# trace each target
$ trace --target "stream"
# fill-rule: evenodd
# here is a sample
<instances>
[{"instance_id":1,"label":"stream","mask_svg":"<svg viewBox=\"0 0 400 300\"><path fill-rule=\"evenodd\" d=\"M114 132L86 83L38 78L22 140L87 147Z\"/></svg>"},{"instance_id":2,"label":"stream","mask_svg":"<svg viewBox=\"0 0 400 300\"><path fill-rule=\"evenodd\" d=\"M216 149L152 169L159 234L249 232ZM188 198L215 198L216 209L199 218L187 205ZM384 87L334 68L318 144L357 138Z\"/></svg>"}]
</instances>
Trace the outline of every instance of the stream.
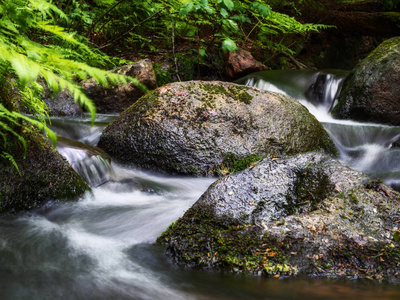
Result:
<instances>
[{"instance_id":1,"label":"stream","mask_svg":"<svg viewBox=\"0 0 400 300\"><path fill-rule=\"evenodd\" d=\"M51 202L38 210L0 218L0 299L208 299L367 299L400 299L400 287L371 281L298 278L288 279L260 278L180 269L165 255L163 246L154 244L156 238L192 205L216 178L200 178L173 176L146 171L116 164L100 149L95 148L104 127L116 117L111 115L98 115L94 126L90 126L90 118L52 118L52 128L61 137L58 149L92 186L93 191L77 201L64 203ZM400 128L332 119L329 114L345 74L327 72L322 84L318 83L319 72L291 73L253 75L243 79L242 83L288 94L298 99L320 120L337 145L341 161L372 176L379 176L394 187L400 185L400 149L394 146L400 133Z\"/></svg>"}]
</instances>

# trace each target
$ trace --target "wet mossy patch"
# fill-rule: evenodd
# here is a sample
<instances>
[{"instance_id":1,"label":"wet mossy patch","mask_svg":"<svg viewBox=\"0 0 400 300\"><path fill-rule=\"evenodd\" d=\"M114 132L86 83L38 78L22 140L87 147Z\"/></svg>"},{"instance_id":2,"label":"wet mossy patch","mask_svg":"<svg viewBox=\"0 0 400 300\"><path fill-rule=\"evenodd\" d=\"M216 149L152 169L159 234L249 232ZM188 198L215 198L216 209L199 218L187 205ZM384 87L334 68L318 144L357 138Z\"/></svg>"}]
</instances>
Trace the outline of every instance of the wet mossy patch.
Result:
<instances>
[{"instance_id":1,"label":"wet mossy patch","mask_svg":"<svg viewBox=\"0 0 400 300\"><path fill-rule=\"evenodd\" d=\"M297 268L291 265L287 257L276 246L278 243L275 237L263 233L258 226L224 226L213 221L212 216L206 211L196 211L190 210L185 216L174 223L157 239L158 243L173 245L173 247L168 247L167 252L175 258L180 257L177 261L182 266L200 269L207 269L211 268L227 272L248 274L265 275L263 276L282 275L287 276L296 274Z\"/></svg>"},{"instance_id":2,"label":"wet mossy patch","mask_svg":"<svg viewBox=\"0 0 400 300\"><path fill-rule=\"evenodd\" d=\"M37 208L49 201L55 201L74 200L81 196L90 189L86 182L78 175L61 155L55 151L52 145L36 130L29 132L21 132L27 143L27 152L20 142L15 139L9 139L5 151L12 153L18 166L18 170L6 159L0 157L0 200L1 208L0 212L15 212Z\"/></svg>"},{"instance_id":3,"label":"wet mossy patch","mask_svg":"<svg viewBox=\"0 0 400 300\"><path fill-rule=\"evenodd\" d=\"M218 171L220 173L225 174L229 174L241 171L246 169L249 167L262 159L262 157L256 154L251 154L243 158L239 157L234 154L230 153L231 154L226 155L222 162L221 166Z\"/></svg>"}]
</instances>

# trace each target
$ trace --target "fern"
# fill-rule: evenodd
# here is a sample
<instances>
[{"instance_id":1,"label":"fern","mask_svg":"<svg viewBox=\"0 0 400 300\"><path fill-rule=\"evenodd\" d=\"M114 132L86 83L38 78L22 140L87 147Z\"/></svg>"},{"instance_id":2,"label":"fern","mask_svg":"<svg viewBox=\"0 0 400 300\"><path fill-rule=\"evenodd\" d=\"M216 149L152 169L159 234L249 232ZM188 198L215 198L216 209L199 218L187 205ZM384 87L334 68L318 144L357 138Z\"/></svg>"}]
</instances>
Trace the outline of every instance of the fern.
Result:
<instances>
[{"instance_id":1,"label":"fern","mask_svg":"<svg viewBox=\"0 0 400 300\"><path fill-rule=\"evenodd\" d=\"M4 151L1 154L0 152L0 157L4 158L9 160L16 169L21 176L21 174L19 168L13 156L10 154Z\"/></svg>"},{"instance_id":2,"label":"fern","mask_svg":"<svg viewBox=\"0 0 400 300\"><path fill-rule=\"evenodd\" d=\"M104 65L104 60L99 59L100 55L84 43L85 39L67 31L54 23L54 15L64 20L69 19L59 8L47 0L0 0L0 69L3 74L3 83L15 78L20 88L19 100L33 113L34 117L28 117L17 112L13 104L14 99L6 94L11 92L3 87L0 102L0 135L6 144L8 133L15 137L26 147L26 143L19 131L28 131L32 129L22 121L26 121L44 131L55 144L56 136L47 126L48 114L46 104L38 97L40 88L36 82L39 78L43 78L49 88L56 93L63 90L68 90L73 96L74 100L89 111L94 122L96 110L94 104L84 93L81 87L77 84L76 79L86 80L89 76L102 85L117 84L131 82L137 84L143 88L136 79L108 72L88 64L97 65ZM9 154L2 153L1 157L10 159ZM112 3L112 1L96 1L103 3Z\"/></svg>"}]
</instances>

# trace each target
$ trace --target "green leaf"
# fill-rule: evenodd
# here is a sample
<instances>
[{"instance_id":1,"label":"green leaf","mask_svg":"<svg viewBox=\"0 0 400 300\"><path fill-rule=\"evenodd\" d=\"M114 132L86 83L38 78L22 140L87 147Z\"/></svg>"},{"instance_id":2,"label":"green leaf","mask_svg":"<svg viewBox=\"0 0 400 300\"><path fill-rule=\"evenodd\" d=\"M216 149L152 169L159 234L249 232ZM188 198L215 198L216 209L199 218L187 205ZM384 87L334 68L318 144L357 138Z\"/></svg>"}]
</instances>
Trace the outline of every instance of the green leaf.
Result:
<instances>
[{"instance_id":1,"label":"green leaf","mask_svg":"<svg viewBox=\"0 0 400 300\"><path fill-rule=\"evenodd\" d=\"M229 38L227 38L222 42L222 46L221 47L223 51L235 52L233 51L237 50L237 47L234 41Z\"/></svg>"},{"instance_id":2,"label":"green leaf","mask_svg":"<svg viewBox=\"0 0 400 300\"><path fill-rule=\"evenodd\" d=\"M228 19L224 20L223 19L223 24L231 29L231 31L236 32L238 31L238 25L235 21Z\"/></svg>"},{"instance_id":3,"label":"green leaf","mask_svg":"<svg viewBox=\"0 0 400 300\"><path fill-rule=\"evenodd\" d=\"M189 2L187 3L180 9L179 13L179 17L184 17L188 14L193 10L194 4L193 2Z\"/></svg>"},{"instance_id":4,"label":"green leaf","mask_svg":"<svg viewBox=\"0 0 400 300\"><path fill-rule=\"evenodd\" d=\"M198 50L200 56L204 57L207 56L205 49L201 48Z\"/></svg>"},{"instance_id":5,"label":"green leaf","mask_svg":"<svg viewBox=\"0 0 400 300\"><path fill-rule=\"evenodd\" d=\"M270 7L268 5L262 4L258 2L253 2L252 6L254 7L259 14L265 18L269 17L272 11Z\"/></svg>"},{"instance_id":6,"label":"green leaf","mask_svg":"<svg viewBox=\"0 0 400 300\"><path fill-rule=\"evenodd\" d=\"M226 6L228 10L232 11L234 8L234 2L233 4L232 0L223 0L224 5Z\"/></svg>"},{"instance_id":7,"label":"green leaf","mask_svg":"<svg viewBox=\"0 0 400 300\"><path fill-rule=\"evenodd\" d=\"M221 8L220 11L220 13L223 18L226 18L230 15L229 14L224 8Z\"/></svg>"}]
</instances>

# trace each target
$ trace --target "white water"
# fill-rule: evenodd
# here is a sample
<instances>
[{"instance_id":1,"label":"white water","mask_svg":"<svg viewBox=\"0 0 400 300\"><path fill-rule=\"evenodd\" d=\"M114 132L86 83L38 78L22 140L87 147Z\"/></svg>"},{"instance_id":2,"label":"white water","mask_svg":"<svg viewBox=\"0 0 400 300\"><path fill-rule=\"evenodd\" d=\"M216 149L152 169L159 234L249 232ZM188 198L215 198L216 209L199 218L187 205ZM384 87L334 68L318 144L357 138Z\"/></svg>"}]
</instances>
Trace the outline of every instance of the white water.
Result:
<instances>
[{"instance_id":1,"label":"white water","mask_svg":"<svg viewBox=\"0 0 400 300\"><path fill-rule=\"evenodd\" d=\"M51 203L39 210L14 216L0 218L0 299L10 300L27 299L166 299L219 299L278 299L343 299L400 299L400 289L395 286L387 286L383 284L302 279L290 280L280 280L183 270L174 265L164 253L165 248L154 244L157 237L192 205L215 179L167 176L111 164L111 169L107 174L109 181L98 187L77 202L63 203ZM375 156L381 152L379 147L383 147L392 153L390 146L395 140L396 134L391 127L375 125L356 124L350 121L336 122L326 112L325 126L336 139L344 162L349 155L347 163L360 162L360 167L376 164ZM67 138L95 145L104 126L113 117L99 116L100 122L90 128L88 119L58 119L54 121L56 131ZM69 149L69 157L76 157L82 154L79 149ZM310 107L321 120L321 107ZM89 155L85 149L84 159ZM359 157L352 161L352 155ZM392 163L397 168L398 164Z\"/></svg>"},{"instance_id":2,"label":"white water","mask_svg":"<svg viewBox=\"0 0 400 300\"><path fill-rule=\"evenodd\" d=\"M182 215L200 196L215 179L211 178L195 178L167 177L113 165L114 181L93 189L93 194L88 193L81 201L57 205L51 204L37 212L14 219L11 223L0 222L0 295L2 299L55 299L55 297L65 299L125 299L190 299L186 293L171 287L163 274L151 269L138 260L133 259L130 251L137 245L150 245L166 228ZM141 191L136 185L131 189L132 182L140 182L140 185L151 187L152 191ZM25 274L34 274L27 283Z\"/></svg>"},{"instance_id":3,"label":"white water","mask_svg":"<svg viewBox=\"0 0 400 300\"><path fill-rule=\"evenodd\" d=\"M371 123L363 123L350 120L338 120L333 118L330 113L337 101L340 90L345 77L345 73L332 71L310 71L302 72L290 70L286 71L265 71L249 75L240 80L240 83L266 90L292 96L305 106L323 125L333 140L339 152L341 162L356 170L364 172L374 178L382 179L387 184L395 188L400 188L400 148L394 147L394 142L400 141L400 127L389 126ZM318 80L319 76L324 76L322 85ZM315 89L319 94L314 95Z\"/></svg>"}]
</instances>

